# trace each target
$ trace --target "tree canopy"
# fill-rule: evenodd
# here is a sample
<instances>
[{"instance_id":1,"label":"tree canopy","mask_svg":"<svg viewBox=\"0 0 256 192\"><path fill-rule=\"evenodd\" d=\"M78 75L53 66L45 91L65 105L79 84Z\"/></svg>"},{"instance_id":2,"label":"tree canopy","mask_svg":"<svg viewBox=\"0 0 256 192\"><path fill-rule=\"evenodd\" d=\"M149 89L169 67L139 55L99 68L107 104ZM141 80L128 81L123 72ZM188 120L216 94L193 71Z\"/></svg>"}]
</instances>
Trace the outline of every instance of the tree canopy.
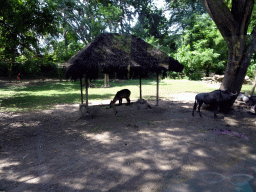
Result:
<instances>
[{"instance_id":1,"label":"tree canopy","mask_svg":"<svg viewBox=\"0 0 256 192\"><path fill-rule=\"evenodd\" d=\"M2 54L7 58L11 55L17 55L18 51L23 52L27 49L29 50L33 50L39 54L38 46L37 42L39 37L47 34L56 35L58 26L58 17L54 13L54 6L47 1L32 0L26 1L6 0L1 2L0 7L0 44L2 45L1 50Z\"/></svg>"},{"instance_id":2,"label":"tree canopy","mask_svg":"<svg viewBox=\"0 0 256 192\"><path fill-rule=\"evenodd\" d=\"M10 73L14 74L17 73L16 68L12 68L12 63L19 62L38 63L44 66L47 62L60 63L66 62L69 58L88 44L100 34L105 32L131 34L139 37L178 60L186 66L184 71L186 78L193 79L200 79L201 75L194 75L196 71L203 71L207 76L211 72L217 72L224 73L225 67L233 71L235 70L229 67L231 59L230 54L231 47L244 46L244 50L250 55L246 58L254 64L256 58L254 52L256 43L253 34L255 34L256 14L251 11L256 8L253 0L223 0L219 1L209 0L165 0L165 7L159 7L151 0L128 0L124 1L116 0L89 0L85 1L73 0L27 0L21 1L11 0L1 1L0 18L0 42L2 46L0 49L0 67L8 67ZM239 41L240 44L233 42L231 37L237 37L244 34L246 42ZM241 50L239 55L235 56L241 60L233 60L233 63L243 61ZM252 72L253 68L247 66L251 63L249 61L244 67ZM224 87L230 82L228 80ZM240 10L241 6L245 8Z\"/></svg>"}]
</instances>

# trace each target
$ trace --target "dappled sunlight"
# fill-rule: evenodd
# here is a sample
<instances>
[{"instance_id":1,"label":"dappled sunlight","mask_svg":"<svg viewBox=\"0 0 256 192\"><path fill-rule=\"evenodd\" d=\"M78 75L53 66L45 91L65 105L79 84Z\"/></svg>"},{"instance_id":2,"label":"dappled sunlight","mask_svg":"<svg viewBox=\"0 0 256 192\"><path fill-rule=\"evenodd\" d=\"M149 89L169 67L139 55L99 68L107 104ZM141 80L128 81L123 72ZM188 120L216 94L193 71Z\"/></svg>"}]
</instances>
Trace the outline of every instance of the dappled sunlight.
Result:
<instances>
[{"instance_id":1,"label":"dappled sunlight","mask_svg":"<svg viewBox=\"0 0 256 192\"><path fill-rule=\"evenodd\" d=\"M160 156L158 157L153 154L158 152L157 151L153 151L149 149L148 150L144 150L141 152L136 152L129 155L125 153L119 154L121 153L115 153L108 156L109 158L105 159L104 162L108 164L108 169L117 171L123 174L135 175L138 174L139 169L140 170L148 170L152 169L152 165L153 166L161 170L167 170L173 168L174 165L169 163L171 162L167 158L161 159L164 158ZM154 160L149 160L152 159L152 155L155 156Z\"/></svg>"},{"instance_id":2,"label":"dappled sunlight","mask_svg":"<svg viewBox=\"0 0 256 192\"><path fill-rule=\"evenodd\" d=\"M173 127L175 128L167 128L164 130L171 132L181 131L181 129L177 127Z\"/></svg>"},{"instance_id":3,"label":"dappled sunlight","mask_svg":"<svg viewBox=\"0 0 256 192\"><path fill-rule=\"evenodd\" d=\"M0 160L0 171L1 173L5 173L5 169L6 170L14 166L16 166L20 165L20 162L11 162L12 160L7 158L3 160Z\"/></svg>"},{"instance_id":4,"label":"dappled sunlight","mask_svg":"<svg viewBox=\"0 0 256 192\"><path fill-rule=\"evenodd\" d=\"M70 187L71 188L75 190L82 190L84 189L86 185L87 179L83 178L84 179L78 178L65 178L67 179L62 179L64 180L59 182L64 186Z\"/></svg>"},{"instance_id":5,"label":"dappled sunlight","mask_svg":"<svg viewBox=\"0 0 256 192\"><path fill-rule=\"evenodd\" d=\"M141 130L137 132L140 134L144 134L146 136L153 136L153 132L151 131L145 130Z\"/></svg>"},{"instance_id":6,"label":"dappled sunlight","mask_svg":"<svg viewBox=\"0 0 256 192\"><path fill-rule=\"evenodd\" d=\"M188 148L182 147L181 149L179 145L179 151L181 154L185 154L188 153Z\"/></svg>"},{"instance_id":7,"label":"dappled sunlight","mask_svg":"<svg viewBox=\"0 0 256 192\"><path fill-rule=\"evenodd\" d=\"M108 159L105 163L107 164L108 169L114 171L118 171L120 173L128 175L132 175L134 176L138 174L138 171L136 170L131 166L130 167L130 163L126 163L125 165L125 161L130 159L130 157L128 157L128 156L124 154L124 156L118 157L112 159Z\"/></svg>"},{"instance_id":8,"label":"dappled sunlight","mask_svg":"<svg viewBox=\"0 0 256 192\"><path fill-rule=\"evenodd\" d=\"M180 94L172 94L172 99L173 101L177 101L181 102L182 101L187 103L187 102L191 103L195 101L195 99L196 93L182 93Z\"/></svg>"},{"instance_id":9,"label":"dappled sunlight","mask_svg":"<svg viewBox=\"0 0 256 192\"><path fill-rule=\"evenodd\" d=\"M184 171L191 172L197 171L204 170L207 168L205 164L201 162L195 162L197 163L192 163L188 165L183 165L182 168Z\"/></svg>"},{"instance_id":10,"label":"dappled sunlight","mask_svg":"<svg viewBox=\"0 0 256 192\"><path fill-rule=\"evenodd\" d=\"M191 175L197 172L220 168L224 173L226 168L231 168L242 161L256 161L252 142L252 135L245 126L240 130L240 125L245 125L238 119L229 117L222 120L214 120L211 114L198 119L191 116L191 106L192 98L190 103L185 103L178 100L183 98L177 97L178 102L160 100L159 108L165 108L164 112L149 110L135 112L130 112L125 105L121 106L126 113L122 111L116 116L105 115L93 118L77 119L80 117L79 104L58 104L52 109L37 112L20 114L7 114L3 117L2 130L4 142L0 143L5 156L0 160L0 175L7 184L6 189L18 189L16 185L23 189L34 191L48 189L64 191L121 191L127 187L132 191L158 191L162 184L184 183L192 179ZM221 135L209 130L215 129L232 129L233 133L242 133L250 138L249 143L246 139L233 135ZM108 104L110 100L98 101L92 100L91 105ZM10 136L19 135L14 139ZM187 99L186 94L184 94L185 101ZM26 129L18 129L19 126Z\"/></svg>"},{"instance_id":11,"label":"dappled sunlight","mask_svg":"<svg viewBox=\"0 0 256 192\"><path fill-rule=\"evenodd\" d=\"M140 162L136 161L138 162L135 162L134 166L136 169L143 170L149 170L150 169L150 165L147 164L141 161Z\"/></svg>"},{"instance_id":12,"label":"dappled sunlight","mask_svg":"<svg viewBox=\"0 0 256 192\"><path fill-rule=\"evenodd\" d=\"M86 138L87 137L101 143L108 144L110 144L121 140L121 138L117 136L112 137L110 132L102 132L104 133L94 134L86 134Z\"/></svg>"},{"instance_id":13,"label":"dappled sunlight","mask_svg":"<svg viewBox=\"0 0 256 192\"><path fill-rule=\"evenodd\" d=\"M248 158L250 148L249 147L245 145L242 145L238 148L237 148L233 146L230 148L226 149L226 150L230 155L230 157L238 157L237 154L239 154L239 158L242 159L246 160L244 159Z\"/></svg>"},{"instance_id":14,"label":"dappled sunlight","mask_svg":"<svg viewBox=\"0 0 256 192\"><path fill-rule=\"evenodd\" d=\"M209 155L202 149L196 149L192 152L196 155L202 157L209 157Z\"/></svg>"},{"instance_id":15,"label":"dappled sunlight","mask_svg":"<svg viewBox=\"0 0 256 192\"><path fill-rule=\"evenodd\" d=\"M170 162L167 157L163 159L163 157L160 158L160 157L156 159L155 160L155 166L160 170L167 171L165 170L170 170L177 166L177 164L173 164L173 162ZM173 158L175 158L174 156Z\"/></svg>"},{"instance_id":16,"label":"dappled sunlight","mask_svg":"<svg viewBox=\"0 0 256 192\"><path fill-rule=\"evenodd\" d=\"M181 105L180 107L188 109L191 109L191 105Z\"/></svg>"},{"instance_id":17,"label":"dappled sunlight","mask_svg":"<svg viewBox=\"0 0 256 192\"><path fill-rule=\"evenodd\" d=\"M237 119L230 117L224 117L224 121L230 125L233 126L238 126L239 125L239 121Z\"/></svg>"},{"instance_id":18,"label":"dappled sunlight","mask_svg":"<svg viewBox=\"0 0 256 192\"><path fill-rule=\"evenodd\" d=\"M8 126L11 128L19 128L23 126L27 127L30 126L37 126L42 122L38 121L30 121L22 122L24 121L20 121L18 122L10 123Z\"/></svg>"},{"instance_id":19,"label":"dappled sunlight","mask_svg":"<svg viewBox=\"0 0 256 192\"><path fill-rule=\"evenodd\" d=\"M161 178L161 176L157 174L148 173L147 172L144 176L145 179L150 180L159 179L160 176Z\"/></svg>"},{"instance_id":20,"label":"dappled sunlight","mask_svg":"<svg viewBox=\"0 0 256 192\"><path fill-rule=\"evenodd\" d=\"M30 184L33 184L40 183L40 177L36 177L32 175L28 175L28 176L21 177L21 178L16 180L19 182L22 182Z\"/></svg>"}]
</instances>

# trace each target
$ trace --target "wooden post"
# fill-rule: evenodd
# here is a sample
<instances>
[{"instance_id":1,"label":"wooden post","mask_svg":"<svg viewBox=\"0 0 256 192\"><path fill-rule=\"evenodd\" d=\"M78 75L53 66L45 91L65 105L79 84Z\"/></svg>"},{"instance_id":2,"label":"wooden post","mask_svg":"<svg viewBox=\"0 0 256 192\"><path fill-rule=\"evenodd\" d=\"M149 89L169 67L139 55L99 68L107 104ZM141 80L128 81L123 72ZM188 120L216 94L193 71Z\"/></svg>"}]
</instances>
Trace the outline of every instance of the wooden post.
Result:
<instances>
[{"instance_id":1,"label":"wooden post","mask_svg":"<svg viewBox=\"0 0 256 192\"><path fill-rule=\"evenodd\" d=\"M157 89L156 102L156 106L158 106L159 90L159 78L158 69L156 73L157 73L157 78L156 76L157 80Z\"/></svg>"},{"instance_id":2,"label":"wooden post","mask_svg":"<svg viewBox=\"0 0 256 192\"><path fill-rule=\"evenodd\" d=\"M85 76L85 82L86 88L85 86L86 92L86 109L88 112L88 79L86 73Z\"/></svg>"},{"instance_id":3,"label":"wooden post","mask_svg":"<svg viewBox=\"0 0 256 192\"><path fill-rule=\"evenodd\" d=\"M140 99L142 99L142 93L141 80L141 73L140 75Z\"/></svg>"},{"instance_id":4,"label":"wooden post","mask_svg":"<svg viewBox=\"0 0 256 192\"><path fill-rule=\"evenodd\" d=\"M83 105L83 89L82 82L82 78L80 78L80 82L81 92L81 102Z\"/></svg>"}]
</instances>

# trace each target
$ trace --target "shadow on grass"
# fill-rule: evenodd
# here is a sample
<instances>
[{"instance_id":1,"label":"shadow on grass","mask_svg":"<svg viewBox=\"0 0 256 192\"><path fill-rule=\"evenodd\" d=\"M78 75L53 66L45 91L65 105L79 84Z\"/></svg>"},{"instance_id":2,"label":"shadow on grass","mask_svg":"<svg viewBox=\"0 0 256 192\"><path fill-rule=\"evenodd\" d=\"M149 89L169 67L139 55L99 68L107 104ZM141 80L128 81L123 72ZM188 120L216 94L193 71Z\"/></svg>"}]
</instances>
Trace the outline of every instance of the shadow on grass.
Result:
<instances>
[{"instance_id":1,"label":"shadow on grass","mask_svg":"<svg viewBox=\"0 0 256 192\"><path fill-rule=\"evenodd\" d=\"M21 96L17 96L17 93L15 96L8 98L4 98L0 99L0 104L1 108L6 110L9 111L28 111L36 109L46 109L52 107L57 104L62 104L67 103L72 104L77 103L81 103L81 96L79 92L78 93L62 94L57 94L50 96L31 96L28 94L22 94ZM110 99L112 98L114 94L106 94L102 95L96 94L89 94L88 100L90 101L91 99L95 100ZM83 95L84 97L84 102L85 100L85 95Z\"/></svg>"}]
</instances>

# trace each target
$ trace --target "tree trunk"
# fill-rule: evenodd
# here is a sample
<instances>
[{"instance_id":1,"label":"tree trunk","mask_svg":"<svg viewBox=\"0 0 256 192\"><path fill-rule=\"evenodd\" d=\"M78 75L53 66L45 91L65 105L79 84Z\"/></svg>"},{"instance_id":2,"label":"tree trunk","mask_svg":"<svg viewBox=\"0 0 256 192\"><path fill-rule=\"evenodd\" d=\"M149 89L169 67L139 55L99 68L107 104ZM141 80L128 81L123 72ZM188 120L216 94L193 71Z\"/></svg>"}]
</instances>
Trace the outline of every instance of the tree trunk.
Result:
<instances>
[{"instance_id":1,"label":"tree trunk","mask_svg":"<svg viewBox=\"0 0 256 192\"><path fill-rule=\"evenodd\" d=\"M8 65L8 75L9 81L11 84L11 80L12 66L12 59L11 61Z\"/></svg>"},{"instance_id":2,"label":"tree trunk","mask_svg":"<svg viewBox=\"0 0 256 192\"><path fill-rule=\"evenodd\" d=\"M209 68L207 66L206 71L206 77L209 77Z\"/></svg>"},{"instance_id":3,"label":"tree trunk","mask_svg":"<svg viewBox=\"0 0 256 192\"><path fill-rule=\"evenodd\" d=\"M245 76L246 76L247 70L250 63L250 59L256 47L255 42L256 44L256 38L253 39L247 49L245 49L245 36L240 36L240 42L239 40L234 44L230 43L229 46L228 63L225 72L224 78L221 85L221 89L227 89L232 92L236 92L239 94L243 84ZM225 111L229 109L233 104L236 98L233 99L220 106L221 110ZM255 34L256 32L256 28L254 28ZM252 36L253 38L253 34L252 32ZM234 37L231 39L235 39ZM240 44L243 43L243 45Z\"/></svg>"},{"instance_id":4,"label":"tree trunk","mask_svg":"<svg viewBox=\"0 0 256 192\"><path fill-rule=\"evenodd\" d=\"M16 53L14 48L13 51L14 49L14 53L12 55L10 63L8 65L8 75L9 81L11 84L11 78L12 74L13 64L15 61Z\"/></svg>"},{"instance_id":5,"label":"tree trunk","mask_svg":"<svg viewBox=\"0 0 256 192\"><path fill-rule=\"evenodd\" d=\"M231 11L223 1L207 0L201 0L203 5L217 26L220 32L224 38L227 44L228 48L228 60L223 80L220 89L227 89L228 91L235 92L239 93L240 91L249 65L250 59L256 47L256 25L251 34L251 40L247 46L246 41L247 31L253 8L254 0L232 0L232 4ZM231 99L233 100L226 101L220 105L220 109L225 111L229 109L233 104L236 98Z\"/></svg>"},{"instance_id":6,"label":"tree trunk","mask_svg":"<svg viewBox=\"0 0 256 192\"><path fill-rule=\"evenodd\" d=\"M104 74L104 87L110 87L109 82L109 74Z\"/></svg>"}]
</instances>

